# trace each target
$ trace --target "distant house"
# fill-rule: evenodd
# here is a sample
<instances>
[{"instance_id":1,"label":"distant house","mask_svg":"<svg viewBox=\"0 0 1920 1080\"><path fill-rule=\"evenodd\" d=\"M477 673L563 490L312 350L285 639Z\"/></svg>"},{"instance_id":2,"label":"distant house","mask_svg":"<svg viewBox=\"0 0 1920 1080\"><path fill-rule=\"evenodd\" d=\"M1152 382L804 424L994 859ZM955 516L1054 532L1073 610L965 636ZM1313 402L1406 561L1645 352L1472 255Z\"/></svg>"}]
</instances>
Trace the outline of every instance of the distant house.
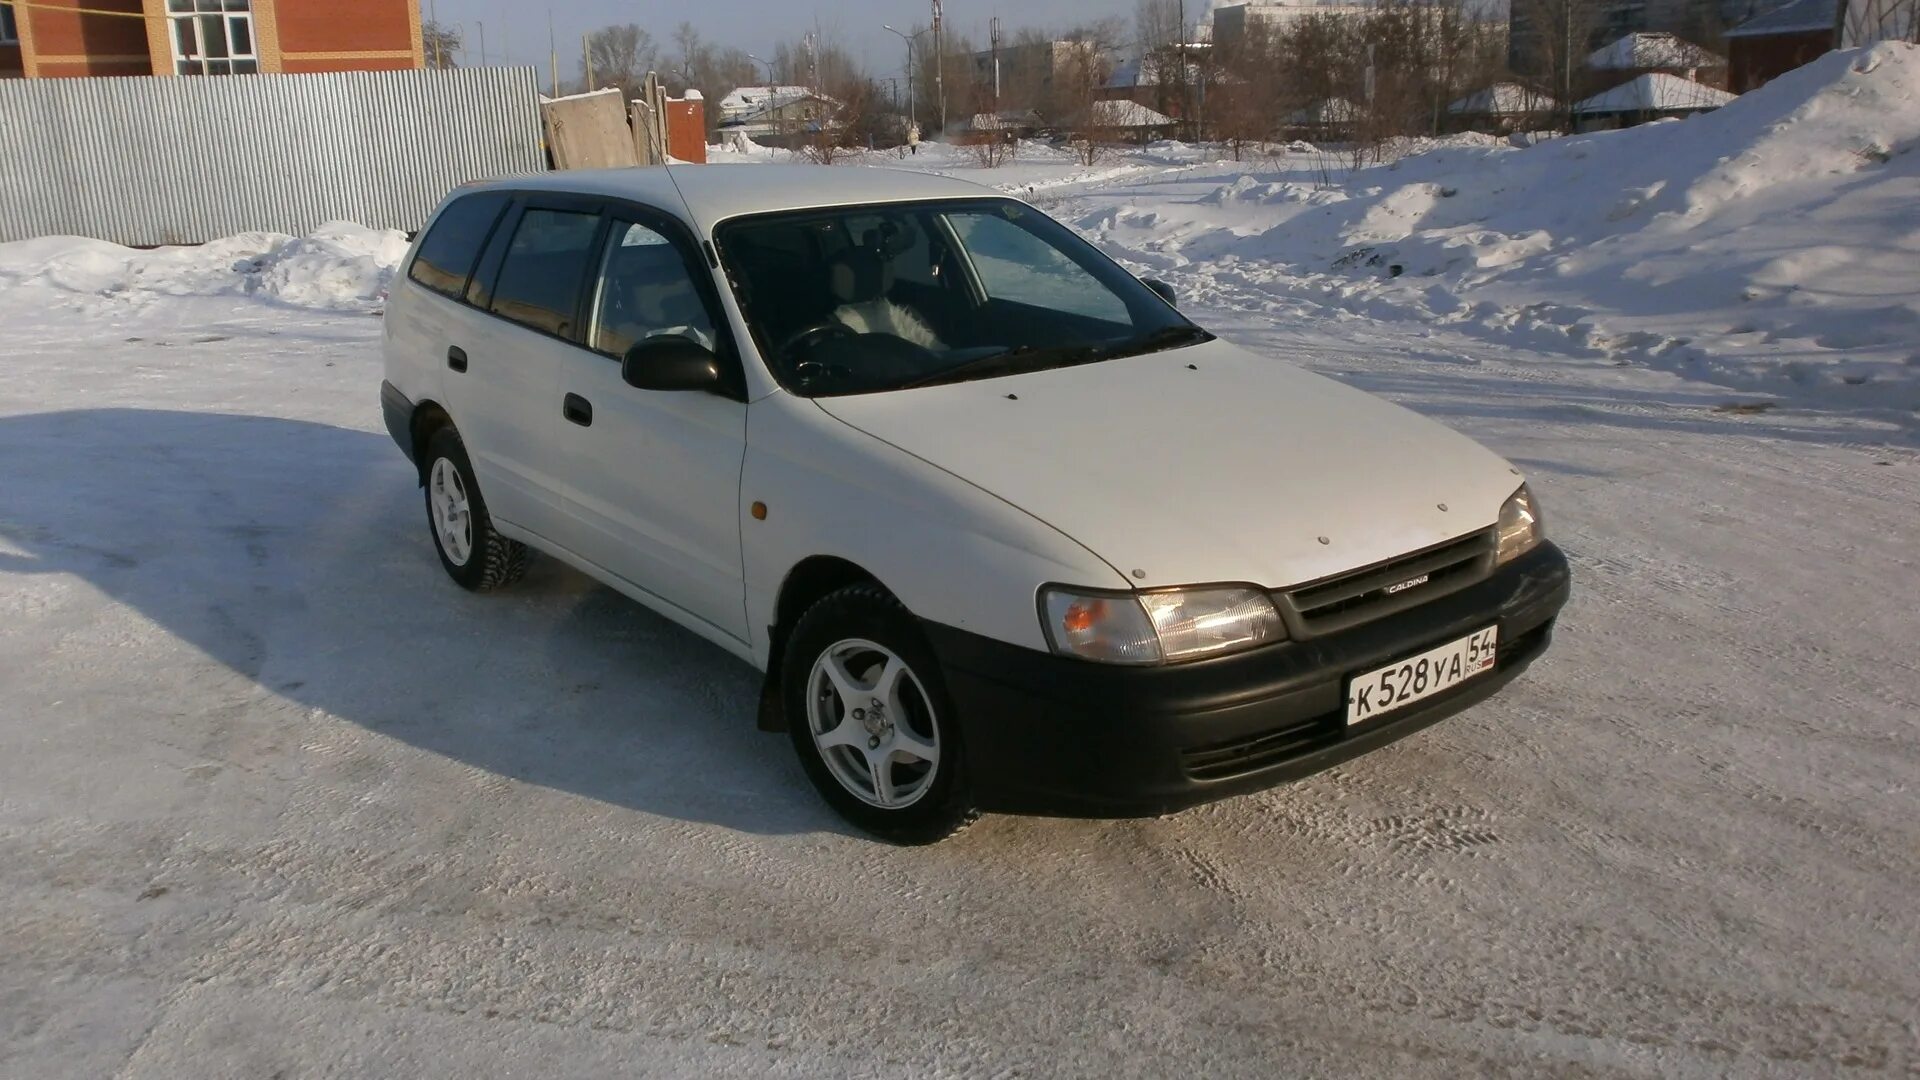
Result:
<instances>
[{"instance_id":1,"label":"distant house","mask_svg":"<svg viewBox=\"0 0 1920 1080\"><path fill-rule=\"evenodd\" d=\"M1505 132L1534 129L1546 123L1560 108L1559 102L1549 95L1517 82L1498 82L1450 102L1446 111L1456 124L1474 129Z\"/></svg>"},{"instance_id":2,"label":"distant house","mask_svg":"<svg viewBox=\"0 0 1920 1080\"><path fill-rule=\"evenodd\" d=\"M1833 47L1835 25L1837 14L1835 0L1794 0L1746 21L1726 33L1729 62L1728 88L1739 94L1751 90L1822 55Z\"/></svg>"},{"instance_id":3,"label":"distant house","mask_svg":"<svg viewBox=\"0 0 1920 1080\"><path fill-rule=\"evenodd\" d=\"M1590 54L1584 62L1590 72L1619 78L1655 72L1681 76L1690 81L1724 86L1727 66L1725 59L1669 32L1642 31L1627 34Z\"/></svg>"},{"instance_id":4,"label":"distant house","mask_svg":"<svg viewBox=\"0 0 1920 1080\"><path fill-rule=\"evenodd\" d=\"M960 142L978 142L991 138L1008 139L1032 137L1043 124L1039 115L1033 108L974 114L956 124L955 135Z\"/></svg>"},{"instance_id":5,"label":"distant house","mask_svg":"<svg viewBox=\"0 0 1920 1080\"><path fill-rule=\"evenodd\" d=\"M1145 142L1171 135L1179 124L1175 119L1136 102L1123 100L1096 101L1092 105L1089 127L1114 139L1137 142Z\"/></svg>"},{"instance_id":6,"label":"distant house","mask_svg":"<svg viewBox=\"0 0 1920 1080\"><path fill-rule=\"evenodd\" d=\"M719 130L723 136L735 134L768 145L801 140L806 136L837 127L840 102L803 86L751 86L737 88L721 100Z\"/></svg>"},{"instance_id":7,"label":"distant house","mask_svg":"<svg viewBox=\"0 0 1920 1080\"><path fill-rule=\"evenodd\" d=\"M1657 119L1682 117L1714 109L1731 102L1737 95L1666 73L1654 72L1638 76L1628 82L1574 104L1573 111L1577 125L1583 130L1625 127Z\"/></svg>"},{"instance_id":8,"label":"distant house","mask_svg":"<svg viewBox=\"0 0 1920 1080\"><path fill-rule=\"evenodd\" d=\"M1291 139L1340 139L1348 137L1365 112L1360 106L1345 98L1336 97L1321 100L1287 115L1282 122L1283 137Z\"/></svg>"}]
</instances>

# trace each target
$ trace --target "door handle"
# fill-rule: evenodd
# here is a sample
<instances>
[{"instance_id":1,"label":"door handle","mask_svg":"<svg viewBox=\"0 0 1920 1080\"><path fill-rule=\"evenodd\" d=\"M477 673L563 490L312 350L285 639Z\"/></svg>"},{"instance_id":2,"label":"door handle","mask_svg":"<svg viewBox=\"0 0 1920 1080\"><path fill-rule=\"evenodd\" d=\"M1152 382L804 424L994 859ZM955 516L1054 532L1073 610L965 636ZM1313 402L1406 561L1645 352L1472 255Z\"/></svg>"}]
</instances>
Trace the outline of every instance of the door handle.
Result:
<instances>
[{"instance_id":1,"label":"door handle","mask_svg":"<svg viewBox=\"0 0 1920 1080\"><path fill-rule=\"evenodd\" d=\"M584 427L591 426L593 415L592 405L588 400L576 394L567 393L563 401L563 414L568 421Z\"/></svg>"},{"instance_id":2,"label":"door handle","mask_svg":"<svg viewBox=\"0 0 1920 1080\"><path fill-rule=\"evenodd\" d=\"M463 373L468 370L468 357L464 350L456 345L448 348L447 359L448 368L456 372Z\"/></svg>"}]
</instances>

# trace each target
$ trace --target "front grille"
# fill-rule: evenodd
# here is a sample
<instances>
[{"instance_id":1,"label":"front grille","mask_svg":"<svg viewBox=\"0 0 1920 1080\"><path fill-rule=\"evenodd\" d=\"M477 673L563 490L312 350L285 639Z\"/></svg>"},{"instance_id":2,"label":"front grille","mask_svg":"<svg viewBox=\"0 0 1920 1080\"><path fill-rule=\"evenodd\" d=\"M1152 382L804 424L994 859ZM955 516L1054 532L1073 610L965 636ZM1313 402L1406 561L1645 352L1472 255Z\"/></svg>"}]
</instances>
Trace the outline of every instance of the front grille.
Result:
<instances>
[{"instance_id":1,"label":"front grille","mask_svg":"<svg viewBox=\"0 0 1920 1080\"><path fill-rule=\"evenodd\" d=\"M1492 571L1496 547L1495 531L1485 530L1422 551L1285 591L1276 596L1289 631L1296 640L1347 629L1418 605L1483 580ZM1424 577L1420 584L1388 591Z\"/></svg>"}]
</instances>

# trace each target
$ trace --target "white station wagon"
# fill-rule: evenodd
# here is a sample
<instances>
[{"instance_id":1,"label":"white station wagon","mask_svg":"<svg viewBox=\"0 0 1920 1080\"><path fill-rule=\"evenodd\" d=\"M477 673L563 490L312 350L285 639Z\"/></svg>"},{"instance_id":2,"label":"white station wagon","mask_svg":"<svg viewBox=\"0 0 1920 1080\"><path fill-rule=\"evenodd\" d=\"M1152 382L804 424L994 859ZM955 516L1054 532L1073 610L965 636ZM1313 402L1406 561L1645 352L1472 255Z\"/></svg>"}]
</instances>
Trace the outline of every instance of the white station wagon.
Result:
<instances>
[{"instance_id":1,"label":"white station wagon","mask_svg":"<svg viewBox=\"0 0 1920 1080\"><path fill-rule=\"evenodd\" d=\"M387 428L419 470L431 532L446 572L469 590L509 585L538 548L631 597L765 671L760 726L789 732L806 771L829 803L856 825L895 842L931 842L986 811L1093 816L1155 815L1303 776L1399 738L1491 695L1542 653L1569 590L1568 571L1516 469L1463 435L1364 393L1219 340L1178 313L1167 286L1138 279L1036 208L962 181L891 170L770 165L579 172L469 186L453 193L417 239L386 310L383 404Z\"/></svg>"}]
</instances>

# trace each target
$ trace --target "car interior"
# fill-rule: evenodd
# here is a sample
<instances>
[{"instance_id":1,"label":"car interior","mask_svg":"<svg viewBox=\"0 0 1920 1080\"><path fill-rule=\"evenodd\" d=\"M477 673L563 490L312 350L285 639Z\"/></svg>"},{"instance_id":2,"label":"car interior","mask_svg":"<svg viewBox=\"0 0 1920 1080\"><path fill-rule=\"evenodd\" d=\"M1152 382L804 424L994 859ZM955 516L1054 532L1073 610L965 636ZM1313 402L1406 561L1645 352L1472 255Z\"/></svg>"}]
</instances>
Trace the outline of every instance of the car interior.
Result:
<instances>
[{"instance_id":1,"label":"car interior","mask_svg":"<svg viewBox=\"0 0 1920 1080\"><path fill-rule=\"evenodd\" d=\"M775 368L800 383L821 383L846 392L895 386L968 360L1022 346L1046 347L1110 341L1133 333L1133 324L1086 316L992 294L967 274L966 253L941 208L907 207L777 215L725 225L719 234L729 268L763 351Z\"/></svg>"}]
</instances>

